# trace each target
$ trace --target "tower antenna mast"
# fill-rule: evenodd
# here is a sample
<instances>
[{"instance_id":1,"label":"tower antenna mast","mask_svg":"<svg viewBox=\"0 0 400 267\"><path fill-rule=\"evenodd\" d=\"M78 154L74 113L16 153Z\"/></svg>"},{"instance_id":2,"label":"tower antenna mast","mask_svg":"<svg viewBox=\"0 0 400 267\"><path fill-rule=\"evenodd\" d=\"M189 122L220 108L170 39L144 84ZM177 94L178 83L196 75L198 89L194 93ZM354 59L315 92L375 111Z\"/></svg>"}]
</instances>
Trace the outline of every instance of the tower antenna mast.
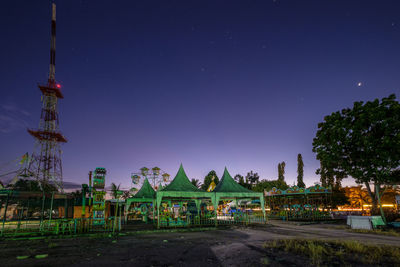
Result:
<instances>
[{"instance_id":1,"label":"tower antenna mast","mask_svg":"<svg viewBox=\"0 0 400 267\"><path fill-rule=\"evenodd\" d=\"M52 5L52 11L51 30L51 38L50 57L49 80L48 78L49 85L50 84L55 85L55 66L56 46L56 5L53 0Z\"/></svg>"},{"instance_id":2,"label":"tower antenna mast","mask_svg":"<svg viewBox=\"0 0 400 267\"><path fill-rule=\"evenodd\" d=\"M28 129L28 132L36 139L34 152L32 153L30 171L31 169L43 190L43 184L51 183L52 184L62 191L63 189L62 175L61 148L61 143L68 142L59 130L58 99L63 99L64 97L61 91L61 86L55 81L55 67L56 45L56 4L52 2L51 38L50 55L50 64L48 81L46 85L38 85L39 88L42 94L42 106L39 126L38 130Z\"/></svg>"}]
</instances>

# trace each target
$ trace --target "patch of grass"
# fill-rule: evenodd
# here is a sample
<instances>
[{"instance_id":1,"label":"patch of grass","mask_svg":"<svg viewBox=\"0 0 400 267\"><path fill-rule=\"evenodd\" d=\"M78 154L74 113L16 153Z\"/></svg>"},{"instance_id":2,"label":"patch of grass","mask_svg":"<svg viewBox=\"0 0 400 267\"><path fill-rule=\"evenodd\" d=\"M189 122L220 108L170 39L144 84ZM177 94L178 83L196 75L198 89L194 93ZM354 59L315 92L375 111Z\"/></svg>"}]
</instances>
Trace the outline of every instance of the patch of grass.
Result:
<instances>
[{"instance_id":1,"label":"patch of grass","mask_svg":"<svg viewBox=\"0 0 400 267\"><path fill-rule=\"evenodd\" d=\"M270 263L269 258L268 257L264 257L260 259L261 266L262 265L269 265Z\"/></svg>"},{"instance_id":2,"label":"patch of grass","mask_svg":"<svg viewBox=\"0 0 400 267\"><path fill-rule=\"evenodd\" d=\"M357 229L348 229L348 231L353 232L360 233L364 233L373 234L382 235L391 236L400 237L400 232L395 230L389 229L391 230L385 230L377 229L373 230Z\"/></svg>"},{"instance_id":3,"label":"patch of grass","mask_svg":"<svg viewBox=\"0 0 400 267\"><path fill-rule=\"evenodd\" d=\"M40 254L35 256L36 259L41 259L49 257L48 256L48 254Z\"/></svg>"},{"instance_id":4,"label":"patch of grass","mask_svg":"<svg viewBox=\"0 0 400 267\"><path fill-rule=\"evenodd\" d=\"M34 254L36 251L36 249L28 247L27 250L28 253L30 254Z\"/></svg>"},{"instance_id":5,"label":"patch of grass","mask_svg":"<svg viewBox=\"0 0 400 267\"><path fill-rule=\"evenodd\" d=\"M330 265L333 261L337 262L341 265L374 264L385 265L390 266L400 264L400 247L392 246L385 246L365 244L355 241L330 241L316 240L294 239L288 239L286 240L277 240L264 244L264 248L269 248L273 250L278 250L283 251L301 256L307 256L311 264L316 266L325 265Z\"/></svg>"},{"instance_id":6,"label":"patch of grass","mask_svg":"<svg viewBox=\"0 0 400 267\"><path fill-rule=\"evenodd\" d=\"M333 226L332 227L332 228L339 229L346 229L350 228L346 225L335 225Z\"/></svg>"},{"instance_id":7,"label":"patch of grass","mask_svg":"<svg viewBox=\"0 0 400 267\"><path fill-rule=\"evenodd\" d=\"M48 245L48 247L49 249L54 248L58 246L56 243L52 242L51 241Z\"/></svg>"}]
</instances>

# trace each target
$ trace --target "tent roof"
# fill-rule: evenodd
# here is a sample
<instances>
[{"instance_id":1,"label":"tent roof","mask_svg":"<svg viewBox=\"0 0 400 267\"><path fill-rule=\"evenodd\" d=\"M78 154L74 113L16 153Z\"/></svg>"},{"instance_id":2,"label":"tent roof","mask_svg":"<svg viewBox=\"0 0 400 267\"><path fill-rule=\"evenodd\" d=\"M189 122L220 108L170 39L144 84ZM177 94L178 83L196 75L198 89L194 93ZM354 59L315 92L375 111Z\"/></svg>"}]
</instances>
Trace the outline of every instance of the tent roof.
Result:
<instances>
[{"instance_id":1,"label":"tent roof","mask_svg":"<svg viewBox=\"0 0 400 267\"><path fill-rule=\"evenodd\" d=\"M175 177L171 182L171 183L166 186L161 190L162 192L169 191L193 192L201 192L203 191L199 189L190 182L183 168L182 163Z\"/></svg>"},{"instance_id":2,"label":"tent roof","mask_svg":"<svg viewBox=\"0 0 400 267\"><path fill-rule=\"evenodd\" d=\"M223 192L227 193L231 192L246 193L256 193L242 186L235 181L233 179L227 170L226 166L222 177L222 178L213 191L214 192Z\"/></svg>"},{"instance_id":3,"label":"tent roof","mask_svg":"<svg viewBox=\"0 0 400 267\"><path fill-rule=\"evenodd\" d=\"M146 178L143 183L143 184L141 188L133 197L134 198L155 198L155 191L150 184L147 178Z\"/></svg>"}]
</instances>

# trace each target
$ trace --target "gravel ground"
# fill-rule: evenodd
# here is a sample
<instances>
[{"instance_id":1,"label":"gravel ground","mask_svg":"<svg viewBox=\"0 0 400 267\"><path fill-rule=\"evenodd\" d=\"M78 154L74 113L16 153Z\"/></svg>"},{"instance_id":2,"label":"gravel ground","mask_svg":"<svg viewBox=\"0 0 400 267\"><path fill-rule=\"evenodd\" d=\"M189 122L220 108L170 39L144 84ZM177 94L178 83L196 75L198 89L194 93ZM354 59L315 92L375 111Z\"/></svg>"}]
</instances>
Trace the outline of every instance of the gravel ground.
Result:
<instances>
[{"instance_id":1,"label":"gravel ground","mask_svg":"<svg viewBox=\"0 0 400 267\"><path fill-rule=\"evenodd\" d=\"M400 246L400 237L349 232L344 229L339 229L333 225L316 224L306 225L299 225L294 223L278 221L271 221L268 225L249 227L234 227L226 229L184 232L159 232L132 234L116 237L84 237L59 239L55 238L34 240L6 240L0 241L0 265L5 266L119 266L247 266L260 266L267 258L269 263L275 266L305 266L301 259L293 255L283 254L278 256L269 254L262 246L264 242L284 238L304 238L328 240L356 240L364 243L381 244ZM35 255L48 254L46 258L36 260ZM18 260L16 256L29 256L28 258Z\"/></svg>"}]
</instances>

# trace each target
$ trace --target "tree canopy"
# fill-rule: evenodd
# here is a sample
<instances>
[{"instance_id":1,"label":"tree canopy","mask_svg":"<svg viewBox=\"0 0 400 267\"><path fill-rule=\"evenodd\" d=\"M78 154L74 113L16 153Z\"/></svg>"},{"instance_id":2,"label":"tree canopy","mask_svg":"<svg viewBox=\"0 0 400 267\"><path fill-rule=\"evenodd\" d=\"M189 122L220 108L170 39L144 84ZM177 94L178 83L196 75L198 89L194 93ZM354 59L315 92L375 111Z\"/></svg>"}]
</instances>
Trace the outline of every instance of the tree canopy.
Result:
<instances>
[{"instance_id":1,"label":"tree canopy","mask_svg":"<svg viewBox=\"0 0 400 267\"><path fill-rule=\"evenodd\" d=\"M253 173L253 171L251 171L247 173L246 178L246 183L250 184L251 188L255 183L256 185L259 181L259 177L258 173Z\"/></svg>"},{"instance_id":2,"label":"tree canopy","mask_svg":"<svg viewBox=\"0 0 400 267\"><path fill-rule=\"evenodd\" d=\"M205 176L204 181L204 182L201 186L202 191L203 190L207 190L213 179L214 177L214 183L217 185L219 183L219 179L214 170L212 170Z\"/></svg>"},{"instance_id":3,"label":"tree canopy","mask_svg":"<svg viewBox=\"0 0 400 267\"><path fill-rule=\"evenodd\" d=\"M38 181L34 180L23 179L19 179L15 184L11 185L11 189L21 191L25 191L42 192L42 189L41 189ZM42 183L42 187L45 193L46 192L58 192L58 190L56 186L49 183Z\"/></svg>"},{"instance_id":4,"label":"tree canopy","mask_svg":"<svg viewBox=\"0 0 400 267\"><path fill-rule=\"evenodd\" d=\"M275 187L282 190L285 190L289 188L285 181L275 180L262 180L252 188L252 190L258 192L271 191L273 187Z\"/></svg>"},{"instance_id":5,"label":"tree canopy","mask_svg":"<svg viewBox=\"0 0 400 267\"><path fill-rule=\"evenodd\" d=\"M303 180L304 174L304 165L303 161L302 156L301 154L298 154L297 161L298 166L297 171L298 174L297 179L297 186L300 187L304 188L305 186L305 184Z\"/></svg>"},{"instance_id":6,"label":"tree canopy","mask_svg":"<svg viewBox=\"0 0 400 267\"><path fill-rule=\"evenodd\" d=\"M120 184L118 185L114 184L116 183L111 183L111 195L114 199L118 199L119 198Z\"/></svg>"},{"instance_id":7,"label":"tree canopy","mask_svg":"<svg viewBox=\"0 0 400 267\"><path fill-rule=\"evenodd\" d=\"M278 164L278 180L283 182L285 178L284 179L285 169L286 164L284 161Z\"/></svg>"},{"instance_id":8,"label":"tree canopy","mask_svg":"<svg viewBox=\"0 0 400 267\"><path fill-rule=\"evenodd\" d=\"M395 168L400 167L400 104L396 100L396 96L393 94L388 97L384 98L380 101L377 99L365 103L361 101L354 103L353 108L346 108L340 111L335 112L325 117L324 122L318 123L318 130L316 136L313 141L313 150L317 155L317 159L320 160L323 167L319 171L327 175L334 175L340 178L350 176L354 178L358 184L364 183L372 199L375 206L380 200L379 193L381 185L393 182L394 176L392 174ZM370 187L370 182L374 185L374 193Z\"/></svg>"}]
</instances>

